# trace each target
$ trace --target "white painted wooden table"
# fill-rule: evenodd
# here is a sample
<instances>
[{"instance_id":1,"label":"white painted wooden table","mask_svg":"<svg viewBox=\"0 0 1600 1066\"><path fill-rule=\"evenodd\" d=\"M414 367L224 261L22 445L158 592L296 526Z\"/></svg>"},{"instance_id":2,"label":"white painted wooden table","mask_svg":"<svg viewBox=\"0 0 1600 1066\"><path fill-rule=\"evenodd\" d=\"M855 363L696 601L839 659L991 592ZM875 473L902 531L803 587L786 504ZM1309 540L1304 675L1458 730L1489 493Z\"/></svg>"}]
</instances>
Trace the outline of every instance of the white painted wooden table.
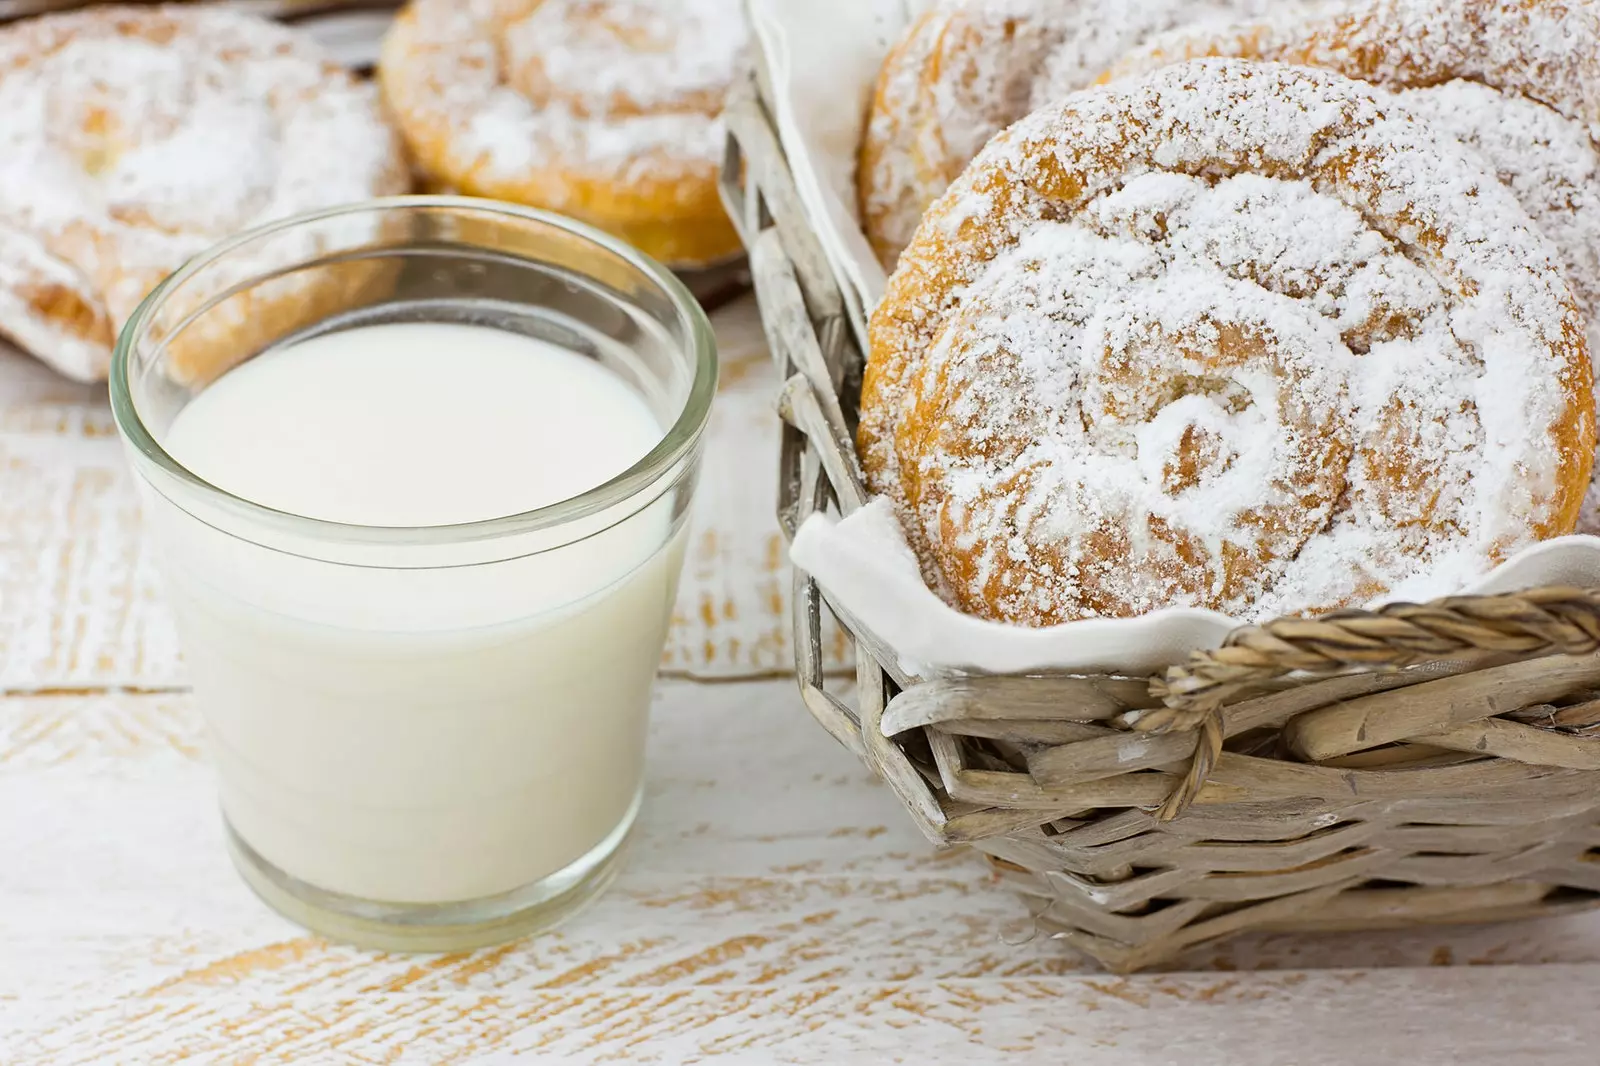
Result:
<instances>
[{"instance_id":1,"label":"white painted wooden table","mask_svg":"<svg viewBox=\"0 0 1600 1066\"><path fill-rule=\"evenodd\" d=\"M1548 1063L1590 1066L1600 1060L1600 914L1503 927L1315 938L1265 936L1196 951L1171 973L1123 979L1096 974L1054 941L1032 938L1023 905L964 853L934 854L866 771L808 720L788 680L663 681L653 719L649 801L627 871L609 896L557 933L472 955L416 958L364 953L311 938L258 905L224 857L200 726L137 531L136 511L101 393L62 384L16 358L0 354L0 816L0 1064L287 1063L685 1062L1165 1064ZM745 442L713 458L715 513L705 515L666 666L676 675L723 677L779 670L787 659L782 578L768 527L771 456ZM765 378L751 324L736 313L722 321L732 380L718 416L721 443L766 433Z\"/></svg>"}]
</instances>

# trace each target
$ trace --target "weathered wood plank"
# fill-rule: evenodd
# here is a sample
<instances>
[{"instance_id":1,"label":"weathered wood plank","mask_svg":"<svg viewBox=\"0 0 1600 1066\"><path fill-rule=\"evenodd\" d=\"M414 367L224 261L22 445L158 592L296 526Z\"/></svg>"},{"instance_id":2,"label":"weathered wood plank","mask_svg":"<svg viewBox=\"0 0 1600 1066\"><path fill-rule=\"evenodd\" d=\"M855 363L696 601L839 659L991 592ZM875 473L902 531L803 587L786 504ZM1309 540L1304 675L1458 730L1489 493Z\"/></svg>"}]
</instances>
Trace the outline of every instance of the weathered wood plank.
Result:
<instances>
[{"instance_id":1,"label":"weathered wood plank","mask_svg":"<svg viewBox=\"0 0 1600 1066\"><path fill-rule=\"evenodd\" d=\"M1573 1008L1570 992L1600 980L1600 967L1589 965L1505 970L1461 969L1181 976L1110 979L1083 976L1035 979L782 986L707 986L681 990L618 988L538 991L511 1002L497 993L470 990L428 994L367 989L358 1000L253 1000L208 989L200 995L163 994L59 1016L25 1036L16 1053L41 1066L130 1061L161 1063L244 1061L262 1064L470 1063L524 1056L539 1062L622 1062L652 1064L713 1061L854 1064L915 1061L933 1064L1065 1061L1086 1066L1149 1066L1154 1063L1225 1062L1233 1066L1330 1066L1403 1060L1416 1066L1586 1066L1600 1029L1593 1012Z\"/></svg>"},{"instance_id":2,"label":"weathered wood plank","mask_svg":"<svg viewBox=\"0 0 1600 1066\"><path fill-rule=\"evenodd\" d=\"M1484 982L1471 970L1342 975L1270 974L1116 980L1094 976L1064 945L1033 935L1024 902L968 853L931 851L889 793L810 721L789 681L722 685L665 682L653 721L649 801L631 862L615 890L577 921L549 936L463 956L415 958L364 953L311 938L263 909L236 879L222 851L199 715L184 693L35 696L0 703L0 1063L203 1062L255 1054L260 1062L473 1062L513 1050L568 1061L680 1062L691 1058L880 1063L890 1048L928 1063L1026 1061L1046 1047L1074 1053L1074 1063L1113 1052L1149 1053L1130 1028L1200 1026L1214 1038L1333 1009L1381 1009L1377 994L1471 998L1468 1014L1517 1008L1545 1035L1523 1047L1499 1044L1488 1019L1476 1036L1512 1055L1554 1048L1541 1003L1533 990L1551 972L1568 984L1599 976L1600 931L1596 915L1509 926L1324 937L1265 935L1194 953L1179 965L1210 970L1551 963ZM1584 1013L1552 1009L1549 1024L1581 1025Z\"/></svg>"}]
</instances>

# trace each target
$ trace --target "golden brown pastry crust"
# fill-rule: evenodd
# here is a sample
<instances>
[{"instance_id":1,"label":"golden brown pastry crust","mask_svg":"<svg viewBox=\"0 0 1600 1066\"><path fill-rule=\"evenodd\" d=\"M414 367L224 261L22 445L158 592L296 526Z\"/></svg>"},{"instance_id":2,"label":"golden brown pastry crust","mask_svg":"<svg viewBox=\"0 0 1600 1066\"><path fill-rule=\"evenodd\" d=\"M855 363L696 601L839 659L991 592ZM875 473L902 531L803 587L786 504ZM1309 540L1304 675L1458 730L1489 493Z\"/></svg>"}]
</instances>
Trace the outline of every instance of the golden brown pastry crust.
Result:
<instances>
[{"instance_id":1,"label":"golden brown pastry crust","mask_svg":"<svg viewBox=\"0 0 1600 1066\"><path fill-rule=\"evenodd\" d=\"M932 584L964 611L1025 625L1141 613L1170 604L1209 607L1245 617L1327 609L1440 580L1464 581L1532 541L1572 531L1593 461L1595 418L1583 319L1543 243L1508 192L1453 141L1386 107L1387 96L1334 74L1285 66L1214 60L1178 65L1044 108L997 137L924 218L872 319L859 444L870 488L893 498Z\"/></svg>"},{"instance_id":2,"label":"golden brown pastry crust","mask_svg":"<svg viewBox=\"0 0 1600 1066\"><path fill-rule=\"evenodd\" d=\"M739 240L720 202L717 183L722 144L719 116L746 33L738 0L697 0L684 6L651 0L415 0L398 16L383 45L379 83L427 181L460 191L565 213L610 232L671 266L701 266L738 254Z\"/></svg>"},{"instance_id":3,"label":"golden brown pastry crust","mask_svg":"<svg viewBox=\"0 0 1600 1066\"><path fill-rule=\"evenodd\" d=\"M1121 54L1159 32L1198 21L1249 17L1270 10L1282 15L1310 6L1311 0L969 0L944 3L913 21L887 55L875 85L858 154L857 195L863 230L886 270L909 241L923 213L993 135L1034 108L1086 86Z\"/></svg>"},{"instance_id":4,"label":"golden brown pastry crust","mask_svg":"<svg viewBox=\"0 0 1600 1066\"><path fill-rule=\"evenodd\" d=\"M1600 115L1600 55L1591 48L1599 16L1592 0L1358 0L1319 17L1221 27L1213 32L1170 34L1123 58L1101 78L1101 82L1187 59L1218 56L1277 61L1317 67L1390 88L1419 88L1464 77L1525 95L1572 117L1594 122Z\"/></svg>"},{"instance_id":5,"label":"golden brown pastry crust","mask_svg":"<svg viewBox=\"0 0 1600 1066\"><path fill-rule=\"evenodd\" d=\"M886 57L875 86L858 160L858 197L864 231L880 261L888 268L910 238L926 207L954 180L989 136L1025 113L1041 75L1040 65L1055 35L1043 18L1012 17L976 7L928 11L915 21Z\"/></svg>"},{"instance_id":6,"label":"golden brown pastry crust","mask_svg":"<svg viewBox=\"0 0 1600 1066\"><path fill-rule=\"evenodd\" d=\"M0 29L0 276L0 333L73 378L103 380L116 332L147 293L168 273L221 238L266 221L315 207L407 191L409 176L398 139L383 120L374 92L325 57L315 45L278 24L228 11L172 6L100 7L12 23ZM307 298L301 291L278 307L259 306L256 314L295 316ZM187 369L199 377L208 372L197 363Z\"/></svg>"}]
</instances>

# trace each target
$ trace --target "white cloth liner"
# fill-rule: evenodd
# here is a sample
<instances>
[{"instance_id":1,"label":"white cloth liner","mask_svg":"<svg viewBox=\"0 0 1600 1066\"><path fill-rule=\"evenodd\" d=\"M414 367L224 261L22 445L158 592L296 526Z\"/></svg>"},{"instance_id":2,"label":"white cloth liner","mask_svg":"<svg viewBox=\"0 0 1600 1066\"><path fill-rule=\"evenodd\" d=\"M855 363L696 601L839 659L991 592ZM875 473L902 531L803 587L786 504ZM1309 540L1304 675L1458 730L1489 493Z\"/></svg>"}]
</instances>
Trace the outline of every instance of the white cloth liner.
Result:
<instances>
[{"instance_id":1,"label":"white cloth liner","mask_svg":"<svg viewBox=\"0 0 1600 1066\"><path fill-rule=\"evenodd\" d=\"M877 500L841 521L817 514L801 527L790 555L795 564L811 574L839 606L901 655L901 668L916 677L955 673L1020 673L1055 670L1144 674L1182 660L1192 650L1214 647L1240 622L1216 612L1187 608L1167 609L1134 619L1080 621L1041 630L981 620L952 609L927 588L888 501ZM912 18L933 4L925 0L750 0L751 16L772 89L774 117L804 210L833 266L853 315L864 316L882 296L886 279L859 226L855 208L854 171L863 120L884 55ZM1496 594L1546 585L1600 586L1600 538L1575 535L1532 546L1459 592Z\"/></svg>"},{"instance_id":2,"label":"white cloth liner","mask_svg":"<svg viewBox=\"0 0 1600 1066\"><path fill-rule=\"evenodd\" d=\"M791 550L792 562L812 575L838 605L899 654L903 671L922 678L953 673L1025 673L1052 670L1146 674L1183 660L1193 650L1216 647L1241 622L1216 612L1191 608L1169 608L1136 618L1086 620L1045 628L1030 628L979 619L950 607L928 589L889 502L881 497L842 521L816 514L802 526ZM1569 536L1533 545L1460 591L1467 594L1512 592L1547 585L1600 586L1600 537Z\"/></svg>"},{"instance_id":3,"label":"white cloth liner","mask_svg":"<svg viewBox=\"0 0 1600 1066\"><path fill-rule=\"evenodd\" d=\"M749 0L750 16L775 100L770 101L781 144L789 160L801 203L838 277L851 314L859 320L879 301L887 279L858 224L853 176L862 126L883 58L913 17L934 4L927 0Z\"/></svg>"}]
</instances>

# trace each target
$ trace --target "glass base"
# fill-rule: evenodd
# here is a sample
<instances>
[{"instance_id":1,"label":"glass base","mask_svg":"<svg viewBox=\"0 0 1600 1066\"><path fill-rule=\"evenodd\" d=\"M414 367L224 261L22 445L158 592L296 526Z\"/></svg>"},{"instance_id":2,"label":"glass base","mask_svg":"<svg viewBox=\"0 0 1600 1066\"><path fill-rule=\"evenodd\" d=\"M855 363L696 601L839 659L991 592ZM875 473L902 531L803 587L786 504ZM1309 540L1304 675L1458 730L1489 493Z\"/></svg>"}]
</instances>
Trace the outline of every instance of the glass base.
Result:
<instances>
[{"instance_id":1,"label":"glass base","mask_svg":"<svg viewBox=\"0 0 1600 1066\"><path fill-rule=\"evenodd\" d=\"M625 849L641 804L637 797L615 830L577 861L536 883L498 895L458 903L420 904L374 902L318 888L291 876L267 861L244 841L224 819L228 846L235 865L252 892L276 912L316 933L360 947L393 952L452 952L482 948L547 930L580 912L607 888L620 870Z\"/></svg>"}]
</instances>

